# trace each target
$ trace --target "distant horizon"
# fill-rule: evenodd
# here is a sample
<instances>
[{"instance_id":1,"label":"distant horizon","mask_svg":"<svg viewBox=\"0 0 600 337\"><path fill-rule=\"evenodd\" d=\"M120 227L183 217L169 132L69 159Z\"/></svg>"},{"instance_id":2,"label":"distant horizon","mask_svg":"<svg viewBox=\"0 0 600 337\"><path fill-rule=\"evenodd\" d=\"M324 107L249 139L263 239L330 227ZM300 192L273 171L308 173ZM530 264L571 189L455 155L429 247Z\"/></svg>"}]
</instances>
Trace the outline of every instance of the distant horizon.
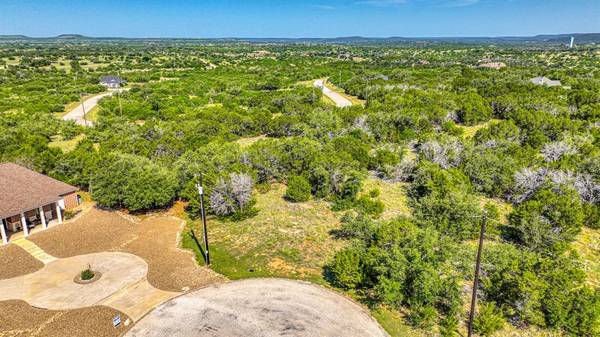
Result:
<instances>
[{"instance_id":1,"label":"distant horizon","mask_svg":"<svg viewBox=\"0 0 600 337\"><path fill-rule=\"evenodd\" d=\"M91 37L152 38L199 38L208 39L240 37L251 38L329 38L358 36L365 37L520 37L563 34L562 32L600 32L600 1L594 0L489 0L290 0L286 1L266 0L245 1L241 0L173 0L168 2L157 0L106 0L101 2L90 0L1 0L0 5L0 35L22 35L41 38L57 36L64 32L72 32Z\"/></svg>"},{"instance_id":2,"label":"distant horizon","mask_svg":"<svg viewBox=\"0 0 600 337\"><path fill-rule=\"evenodd\" d=\"M355 38L378 39L403 38L412 39L430 39L473 38L521 38L545 36L572 36L594 34L600 34L600 31L592 31L588 32L551 33L542 33L531 35L478 35L467 35L461 36L457 35L447 36L407 36L399 35L377 36L356 35L336 36L293 36L289 37L277 36L226 36L206 37L198 36L199 37L190 36L113 36L91 35L79 33L61 33L56 35L40 36L35 36L24 34L0 34L1 37L14 36L22 36L35 39L54 38L66 36L79 36L88 38L107 39L113 38L124 39L207 39L211 40L226 39L332 39Z\"/></svg>"}]
</instances>

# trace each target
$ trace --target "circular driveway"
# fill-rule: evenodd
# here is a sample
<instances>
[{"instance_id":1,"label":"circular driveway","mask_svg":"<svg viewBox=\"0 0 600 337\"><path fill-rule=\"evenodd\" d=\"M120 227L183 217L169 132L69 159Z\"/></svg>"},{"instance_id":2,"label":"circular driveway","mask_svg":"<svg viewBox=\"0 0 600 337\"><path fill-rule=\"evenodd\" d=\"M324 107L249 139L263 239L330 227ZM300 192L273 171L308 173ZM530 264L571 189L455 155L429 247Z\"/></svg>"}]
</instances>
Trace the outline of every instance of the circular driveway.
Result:
<instances>
[{"instance_id":1,"label":"circular driveway","mask_svg":"<svg viewBox=\"0 0 600 337\"><path fill-rule=\"evenodd\" d=\"M163 304L142 319L126 336L132 337L141 336L200 337L207 336L252 337L287 336L310 337L317 336L328 337L382 337L387 335L375 320L370 317L362 308L344 297L322 287L303 282L280 279L250 279L209 287L181 296Z\"/></svg>"},{"instance_id":2,"label":"circular driveway","mask_svg":"<svg viewBox=\"0 0 600 337\"><path fill-rule=\"evenodd\" d=\"M145 279L148 267L144 260L131 254L112 252L107 252L76 256L57 260L46 265L39 271L23 276L4 280L0 280L0 300L23 300L36 307L56 310L73 309L92 306L119 291ZM94 283L83 285L75 283L72 279L89 265L102 273L102 277Z\"/></svg>"}]
</instances>

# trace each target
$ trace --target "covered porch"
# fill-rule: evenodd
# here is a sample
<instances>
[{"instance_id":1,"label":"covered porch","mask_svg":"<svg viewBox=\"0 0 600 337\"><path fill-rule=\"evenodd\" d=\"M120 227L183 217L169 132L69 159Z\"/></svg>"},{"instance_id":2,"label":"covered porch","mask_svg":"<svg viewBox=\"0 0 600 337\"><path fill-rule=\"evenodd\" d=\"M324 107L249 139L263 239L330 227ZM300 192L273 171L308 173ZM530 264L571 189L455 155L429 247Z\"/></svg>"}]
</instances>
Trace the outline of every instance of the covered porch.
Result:
<instances>
[{"instance_id":1,"label":"covered porch","mask_svg":"<svg viewBox=\"0 0 600 337\"><path fill-rule=\"evenodd\" d=\"M61 200L44 205L1 219L0 226L1 243L6 244L13 240L26 237L36 232L41 231L63 222L63 211L64 205L60 205L62 200Z\"/></svg>"}]
</instances>

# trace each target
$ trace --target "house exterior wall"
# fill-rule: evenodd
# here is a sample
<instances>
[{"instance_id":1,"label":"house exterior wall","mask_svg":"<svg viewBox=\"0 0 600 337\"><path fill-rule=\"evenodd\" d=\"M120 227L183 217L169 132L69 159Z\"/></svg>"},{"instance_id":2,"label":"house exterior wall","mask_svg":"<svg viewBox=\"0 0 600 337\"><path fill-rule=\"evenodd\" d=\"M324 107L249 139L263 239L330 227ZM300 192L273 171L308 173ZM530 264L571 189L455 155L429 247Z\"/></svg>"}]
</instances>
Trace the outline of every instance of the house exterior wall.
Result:
<instances>
[{"instance_id":1,"label":"house exterior wall","mask_svg":"<svg viewBox=\"0 0 600 337\"><path fill-rule=\"evenodd\" d=\"M64 204L64 209L67 210L71 209L78 206L78 197L77 192L73 192L69 194L63 196Z\"/></svg>"}]
</instances>

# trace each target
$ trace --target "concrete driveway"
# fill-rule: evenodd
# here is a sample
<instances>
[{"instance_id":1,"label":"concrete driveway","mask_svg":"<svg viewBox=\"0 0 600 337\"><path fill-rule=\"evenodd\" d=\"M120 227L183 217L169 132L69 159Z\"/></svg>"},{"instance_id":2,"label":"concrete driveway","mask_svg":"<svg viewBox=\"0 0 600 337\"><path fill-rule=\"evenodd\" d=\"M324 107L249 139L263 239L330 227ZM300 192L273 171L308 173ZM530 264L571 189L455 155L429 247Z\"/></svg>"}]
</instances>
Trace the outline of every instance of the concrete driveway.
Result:
<instances>
[{"instance_id":1,"label":"concrete driveway","mask_svg":"<svg viewBox=\"0 0 600 337\"><path fill-rule=\"evenodd\" d=\"M98 305L105 305L123 312L136 321L156 306L180 294L180 293L162 291L151 286L146 279L148 267L145 261L139 257L131 254L116 252L104 252L54 260L36 272L15 278L0 280L0 301L11 300L23 300L35 307L56 310L76 309ZM73 278L89 265L94 269L102 273L101 279L93 283L84 285L73 282Z\"/></svg>"},{"instance_id":2,"label":"concrete driveway","mask_svg":"<svg viewBox=\"0 0 600 337\"><path fill-rule=\"evenodd\" d=\"M346 98L336 92L335 92L330 89L325 85L324 80L320 79L321 80L316 80L313 85L317 88L321 89L324 95L325 95L334 101L337 107L347 107L352 106L352 102Z\"/></svg>"},{"instance_id":3,"label":"concrete driveway","mask_svg":"<svg viewBox=\"0 0 600 337\"><path fill-rule=\"evenodd\" d=\"M160 337L164 336L179 337L225 336L230 337L262 337L281 336L316 337L379 337L388 336L375 320L370 317L361 307L344 297L322 287L303 282L280 279L250 279L209 287L181 296L163 304L145 317L125 335L129 337Z\"/></svg>"}]
</instances>

